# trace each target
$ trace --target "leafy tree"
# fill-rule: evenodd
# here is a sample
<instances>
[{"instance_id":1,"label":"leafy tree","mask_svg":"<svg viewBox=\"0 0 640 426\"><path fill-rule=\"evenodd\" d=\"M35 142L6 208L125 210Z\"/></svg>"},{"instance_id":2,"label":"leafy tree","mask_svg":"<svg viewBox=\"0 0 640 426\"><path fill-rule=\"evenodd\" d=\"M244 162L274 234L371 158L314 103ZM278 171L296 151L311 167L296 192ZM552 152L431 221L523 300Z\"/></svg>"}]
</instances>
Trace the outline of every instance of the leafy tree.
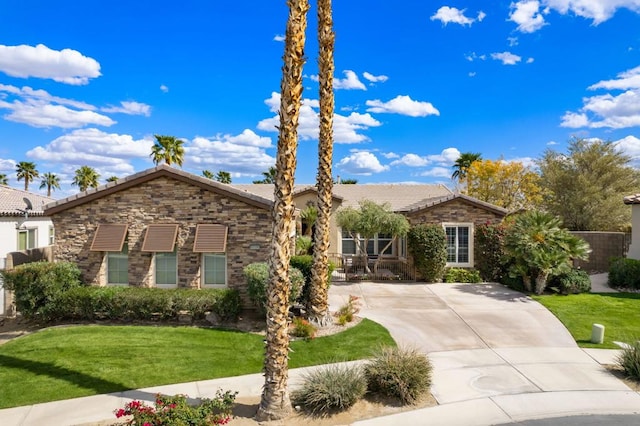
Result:
<instances>
[{"instance_id":1,"label":"leafy tree","mask_svg":"<svg viewBox=\"0 0 640 426\"><path fill-rule=\"evenodd\" d=\"M276 159L274 187L275 198L272 209L272 237L270 246L269 271L269 281L266 294L266 325L264 371L265 381L256 419L260 421L275 420L287 417L292 410L288 387L289 329L289 306L288 301L291 285L289 274L289 267L291 255L291 232L295 225L293 197L294 177L297 160L298 127L303 89L302 81L304 58L305 32L307 25L308 0L288 0L288 15L282 69L279 130Z\"/></svg>"},{"instance_id":2,"label":"leafy tree","mask_svg":"<svg viewBox=\"0 0 640 426\"><path fill-rule=\"evenodd\" d=\"M6 174L0 174L0 185L8 185L8 178Z\"/></svg>"},{"instance_id":3,"label":"leafy tree","mask_svg":"<svg viewBox=\"0 0 640 426\"><path fill-rule=\"evenodd\" d=\"M482 159L482 155L480 153L464 152L466 153L461 153L459 157L455 162L453 166L454 170L452 174L452 179L457 181L457 185L460 187L464 187L465 182L468 170L472 163Z\"/></svg>"},{"instance_id":4,"label":"leafy tree","mask_svg":"<svg viewBox=\"0 0 640 426\"><path fill-rule=\"evenodd\" d=\"M262 172L262 174L264 178L261 180L254 180L253 183L256 184L273 184L275 183L276 175L276 171L277 173L276 167L272 166L266 172Z\"/></svg>"},{"instance_id":5,"label":"leafy tree","mask_svg":"<svg viewBox=\"0 0 640 426\"><path fill-rule=\"evenodd\" d=\"M441 282L445 272L447 257L447 251L446 234L442 226L433 224L420 224L411 228L408 234L407 242L408 248L413 258L415 266L424 280L428 282Z\"/></svg>"},{"instance_id":6,"label":"leafy tree","mask_svg":"<svg viewBox=\"0 0 640 426\"><path fill-rule=\"evenodd\" d=\"M388 203L378 204L369 200L362 200L358 209L351 207L347 207L338 211L336 218L338 226L344 231L348 232L358 246L361 254L367 261L362 263L366 265L366 270L369 274L367 248L369 240L379 233L390 234L392 237L388 244L378 252L382 253L390 247L398 237L402 237L406 235L410 227L409 223L405 216L393 212Z\"/></svg>"},{"instance_id":7,"label":"leafy tree","mask_svg":"<svg viewBox=\"0 0 640 426\"><path fill-rule=\"evenodd\" d=\"M216 181L227 184L231 184L232 182L231 174L228 172L220 170L216 173L215 178Z\"/></svg>"},{"instance_id":8,"label":"leafy tree","mask_svg":"<svg viewBox=\"0 0 640 426\"><path fill-rule=\"evenodd\" d=\"M630 165L630 158L618 151L614 143L601 141L589 141L582 139L572 139L569 144L567 155L548 149L537 162L541 175L541 185L545 190L543 205L546 210L561 218L565 226L572 230L585 231L621 231L630 224L630 209L621 202L622 198L631 193L635 193L640 185L640 173Z\"/></svg>"},{"instance_id":9,"label":"leafy tree","mask_svg":"<svg viewBox=\"0 0 640 426\"><path fill-rule=\"evenodd\" d=\"M511 259L510 275L522 277L526 291L542 294L551 275L558 275L568 271L572 268L571 259L587 259L590 251L589 246L584 240L571 234L568 230L562 228L560 219L548 213L533 210L519 214L506 232L505 241L505 253ZM532 282L535 282L535 288L532 288Z\"/></svg>"},{"instance_id":10,"label":"leafy tree","mask_svg":"<svg viewBox=\"0 0 640 426\"><path fill-rule=\"evenodd\" d=\"M75 171L75 176L72 182L72 185L78 185L80 192L86 191L89 187L93 188L97 188L99 185L98 180L100 176L95 169L89 166L84 165Z\"/></svg>"},{"instance_id":11,"label":"leafy tree","mask_svg":"<svg viewBox=\"0 0 640 426\"><path fill-rule=\"evenodd\" d=\"M16 172L18 181L24 180L25 187L25 191L28 191L29 183L33 181L35 178L39 177L39 173L34 162L20 161L16 166Z\"/></svg>"},{"instance_id":12,"label":"leafy tree","mask_svg":"<svg viewBox=\"0 0 640 426\"><path fill-rule=\"evenodd\" d=\"M210 170L206 169L202 171L202 176L209 179L214 179L214 174Z\"/></svg>"},{"instance_id":13,"label":"leafy tree","mask_svg":"<svg viewBox=\"0 0 640 426\"><path fill-rule=\"evenodd\" d=\"M153 162L157 165L162 162L170 166L174 163L181 167L183 163L184 155L184 146L183 148L184 141L180 140L173 136L159 135L154 135L156 139L153 146L151 155Z\"/></svg>"},{"instance_id":14,"label":"leafy tree","mask_svg":"<svg viewBox=\"0 0 640 426\"><path fill-rule=\"evenodd\" d=\"M496 161L488 160L475 160L469 167L466 172L467 194L481 200L504 208L510 211L539 207L542 197L542 190L539 183L540 179L539 175L520 162L507 162L501 159Z\"/></svg>"},{"instance_id":15,"label":"leafy tree","mask_svg":"<svg viewBox=\"0 0 640 426\"><path fill-rule=\"evenodd\" d=\"M60 179L56 174L49 172L42 174L43 178L40 185L40 189L47 188L47 196L50 197L53 189L60 189Z\"/></svg>"},{"instance_id":16,"label":"leafy tree","mask_svg":"<svg viewBox=\"0 0 640 426\"><path fill-rule=\"evenodd\" d=\"M342 184L357 184L358 182L358 180L356 179L349 178L347 179L341 179L339 183Z\"/></svg>"},{"instance_id":17,"label":"leafy tree","mask_svg":"<svg viewBox=\"0 0 640 426\"><path fill-rule=\"evenodd\" d=\"M108 183L112 182L116 182L120 179L116 176L115 175L108 177L105 181Z\"/></svg>"}]
</instances>

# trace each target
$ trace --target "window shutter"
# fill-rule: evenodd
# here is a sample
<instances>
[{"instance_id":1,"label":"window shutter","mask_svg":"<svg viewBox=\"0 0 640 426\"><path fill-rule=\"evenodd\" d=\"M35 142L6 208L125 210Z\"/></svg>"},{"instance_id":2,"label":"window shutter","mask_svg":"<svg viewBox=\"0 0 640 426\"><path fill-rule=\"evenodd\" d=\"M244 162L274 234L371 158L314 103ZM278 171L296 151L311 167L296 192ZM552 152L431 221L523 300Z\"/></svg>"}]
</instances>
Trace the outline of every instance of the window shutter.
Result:
<instances>
[{"instance_id":1,"label":"window shutter","mask_svg":"<svg viewBox=\"0 0 640 426\"><path fill-rule=\"evenodd\" d=\"M91 246L89 251L116 252L121 252L127 234L128 224L99 224L97 229Z\"/></svg>"},{"instance_id":2,"label":"window shutter","mask_svg":"<svg viewBox=\"0 0 640 426\"><path fill-rule=\"evenodd\" d=\"M227 228L226 226L218 224L197 224L194 246L193 252L218 253L222 253L226 252Z\"/></svg>"},{"instance_id":3,"label":"window shutter","mask_svg":"<svg viewBox=\"0 0 640 426\"><path fill-rule=\"evenodd\" d=\"M178 230L178 224L148 224L142 247L142 252L173 252Z\"/></svg>"}]
</instances>

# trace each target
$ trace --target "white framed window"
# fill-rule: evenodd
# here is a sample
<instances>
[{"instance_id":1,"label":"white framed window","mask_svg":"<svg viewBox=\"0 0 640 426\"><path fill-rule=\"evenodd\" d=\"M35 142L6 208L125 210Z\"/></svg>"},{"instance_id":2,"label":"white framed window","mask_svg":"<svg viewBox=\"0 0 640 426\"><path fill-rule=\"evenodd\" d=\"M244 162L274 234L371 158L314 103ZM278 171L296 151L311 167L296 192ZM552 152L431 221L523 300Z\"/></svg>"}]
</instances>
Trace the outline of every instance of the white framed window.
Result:
<instances>
[{"instance_id":1,"label":"white framed window","mask_svg":"<svg viewBox=\"0 0 640 426\"><path fill-rule=\"evenodd\" d=\"M54 245L55 241L55 231L53 226L49 226L49 245Z\"/></svg>"},{"instance_id":2,"label":"white framed window","mask_svg":"<svg viewBox=\"0 0 640 426\"><path fill-rule=\"evenodd\" d=\"M473 267L473 223L444 223L443 226L445 230L447 246L447 266L460 267Z\"/></svg>"},{"instance_id":3,"label":"white framed window","mask_svg":"<svg viewBox=\"0 0 640 426\"><path fill-rule=\"evenodd\" d=\"M202 253L202 264L203 268L202 273L202 287L226 287L227 283L226 268L226 253Z\"/></svg>"},{"instance_id":4,"label":"white framed window","mask_svg":"<svg viewBox=\"0 0 640 426\"><path fill-rule=\"evenodd\" d=\"M342 254L356 254L358 249L357 248L356 240L352 237L350 233L346 231L342 231Z\"/></svg>"},{"instance_id":5,"label":"white framed window","mask_svg":"<svg viewBox=\"0 0 640 426\"><path fill-rule=\"evenodd\" d=\"M367 254L371 256L393 256L395 251L394 243L386 247L393 239L392 234L376 234L375 236L367 241ZM348 232L344 231L342 233L342 254L359 254L361 251L361 244L363 244L363 239L359 238L359 245L357 242Z\"/></svg>"},{"instance_id":6,"label":"white framed window","mask_svg":"<svg viewBox=\"0 0 640 426\"><path fill-rule=\"evenodd\" d=\"M22 229L18 230L17 235L17 250L22 251L32 249L36 247L37 235L37 228L32 228L28 229Z\"/></svg>"},{"instance_id":7,"label":"white framed window","mask_svg":"<svg viewBox=\"0 0 640 426\"><path fill-rule=\"evenodd\" d=\"M177 253L175 249L173 252L155 252L154 259L155 257L155 283L157 287L164 288L172 288L177 286Z\"/></svg>"},{"instance_id":8,"label":"white framed window","mask_svg":"<svg viewBox=\"0 0 640 426\"><path fill-rule=\"evenodd\" d=\"M122 251L118 252L107 252L106 256L107 260L107 285L129 285L128 272L128 244L124 242Z\"/></svg>"}]
</instances>

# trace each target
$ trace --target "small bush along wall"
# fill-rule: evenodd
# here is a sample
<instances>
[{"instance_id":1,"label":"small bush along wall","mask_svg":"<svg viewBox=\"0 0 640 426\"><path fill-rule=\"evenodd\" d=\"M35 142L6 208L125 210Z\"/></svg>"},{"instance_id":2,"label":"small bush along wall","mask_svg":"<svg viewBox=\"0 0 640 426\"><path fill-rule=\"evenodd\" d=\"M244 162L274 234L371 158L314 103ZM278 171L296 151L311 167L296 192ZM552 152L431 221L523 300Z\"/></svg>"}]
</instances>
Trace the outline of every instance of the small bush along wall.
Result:
<instances>
[{"instance_id":1,"label":"small bush along wall","mask_svg":"<svg viewBox=\"0 0 640 426\"><path fill-rule=\"evenodd\" d=\"M416 268L424 280L428 282L438 282L442 281L444 275L447 257L446 244L446 235L444 229L438 225L424 224L415 226L408 232L408 248L413 258Z\"/></svg>"},{"instance_id":2,"label":"small bush along wall","mask_svg":"<svg viewBox=\"0 0 640 426\"><path fill-rule=\"evenodd\" d=\"M247 280L247 289L249 297L257 308L264 314L266 311L266 294L269 277L268 265L263 262L249 264L244 269L244 274ZM298 269L294 267L289 267L289 275L291 283L291 288L289 298L290 305L294 303L299 299L305 280L303 273Z\"/></svg>"},{"instance_id":3,"label":"small bush along wall","mask_svg":"<svg viewBox=\"0 0 640 426\"><path fill-rule=\"evenodd\" d=\"M617 258L611 261L608 278L610 286L615 288L634 289L640 289L640 260L623 258Z\"/></svg>"},{"instance_id":4,"label":"small bush along wall","mask_svg":"<svg viewBox=\"0 0 640 426\"><path fill-rule=\"evenodd\" d=\"M304 284L299 297L297 301L304 306L307 306L310 291L309 287L311 283L312 275L313 257L310 255L298 255L296 256L292 256L290 260L290 266L300 270L304 277ZM331 275L335 269L335 265L333 262L329 262L328 269L328 279L327 286L329 286L331 282Z\"/></svg>"},{"instance_id":5,"label":"small bush along wall","mask_svg":"<svg viewBox=\"0 0 640 426\"><path fill-rule=\"evenodd\" d=\"M472 269L452 268L448 268L445 275L444 281L448 283L478 283L482 282L479 271Z\"/></svg>"},{"instance_id":6,"label":"small bush along wall","mask_svg":"<svg viewBox=\"0 0 640 426\"><path fill-rule=\"evenodd\" d=\"M505 263L504 240L506 232L506 228L504 224L485 224L476 226L474 240L474 248L475 264L478 269L482 279L489 282L502 282L503 277L507 276L508 267Z\"/></svg>"},{"instance_id":7,"label":"small bush along wall","mask_svg":"<svg viewBox=\"0 0 640 426\"><path fill-rule=\"evenodd\" d=\"M565 273L551 277L548 287L556 290L562 294L570 294L587 293L591 291L591 281L588 273L585 271L577 269L573 269Z\"/></svg>"}]
</instances>

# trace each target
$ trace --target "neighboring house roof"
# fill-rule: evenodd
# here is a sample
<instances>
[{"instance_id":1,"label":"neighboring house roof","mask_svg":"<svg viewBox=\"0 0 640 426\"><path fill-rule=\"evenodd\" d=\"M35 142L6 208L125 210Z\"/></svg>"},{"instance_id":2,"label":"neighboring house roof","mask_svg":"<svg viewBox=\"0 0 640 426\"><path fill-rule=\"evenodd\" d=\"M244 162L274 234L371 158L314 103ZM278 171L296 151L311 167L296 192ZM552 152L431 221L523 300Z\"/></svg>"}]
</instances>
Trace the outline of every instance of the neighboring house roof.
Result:
<instances>
[{"instance_id":1,"label":"neighboring house roof","mask_svg":"<svg viewBox=\"0 0 640 426\"><path fill-rule=\"evenodd\" d=\"M25 198L29 200L32 206L32 210L28 211L30 216L44 216L44 205L53 201L53 198L17 189L4 185L0 185L0 216L24 216L24 212L27 206Z\"/></svg>"},{"instance_id":2,"label":"neighboring house roof","mask_svg":"<svg viewBox=\"0 0 640 426\"><path fill-rule=\"evenodd\" d=\"M399 210L400 212L407 213L412 213L430 208L456 200L460 200L475 205L480 208L491 211L500 215L506 216L508 212L506 209L477 199L463 194L456 193L441 197L436 197L418 202L411 205L404 209Z\"/></svg>"},{"instance_id":3,"label":"neighboring house roof","mask_svg":"<svg viewBox=\"0 0 640 426\"><path fill-rule=\"evenodd\" d=\"M640 204L640 194L633 194L635 195L630 195L623 198L623 200L624 204L631 205L636 204Z\"/></svg>"},{"instance_id":4,"label":"neighboring house roof","mask_svg":"<svg viewBox=\"0 0 640 426\"><path fill-rule=\"evenodd\" d=\"M120 179L115 182L110 182L95 189L91 189L54 202L45 206L45 214L51 215L92 201L103 197L144 183L162 177L167 177L193 185L264 209L270 209L272 205L271 200L253 193L248 193L238 189L231 185L218 182L214 180L199 176L165 165L160 165Z\"/></svg>"}]
</instances>

